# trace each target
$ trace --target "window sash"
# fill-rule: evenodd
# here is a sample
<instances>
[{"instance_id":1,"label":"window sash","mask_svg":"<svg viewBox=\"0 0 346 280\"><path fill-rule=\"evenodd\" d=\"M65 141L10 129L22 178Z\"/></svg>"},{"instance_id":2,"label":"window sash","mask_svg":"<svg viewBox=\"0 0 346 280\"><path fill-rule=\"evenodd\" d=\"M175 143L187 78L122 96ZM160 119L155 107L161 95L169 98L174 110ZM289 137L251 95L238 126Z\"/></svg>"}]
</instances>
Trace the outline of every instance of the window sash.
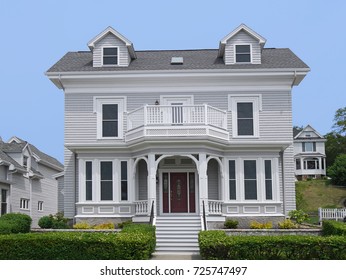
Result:
<instances>
[{"instance_id":1,"label":"window sash","mask_svg":"<svg viewBox=\"0 0 346 280\"><path fill-rule=\"evenodd\" d=\"M256 160L244 160L244 182L245 200L256 200L257 198L257 175Z\"/></svg>"},{"instance_id":2,"label":"window sash","mask_svg":"<svg viewBox=\"0 0 346 280\"><path fill-rule=\"evenodd\" d=\"M271 160L266 160L264 161L265 165L265 188L266 200L271 200L273 199L273 195L272 184L273 186L272 177L272 164Z\"/></svg>"},{"instance_id":3,"label":"window sash","mask_svg":"<svg viewBox=\"0 0 346 280\"><path fill-rule=\"evenodd\" d=\"M235 48L236 62L238 63L247 62L251 62L251 49L250 45L236 45Z\"/></svg>"},{"instance_id":4,"label":"window sash","mask_svg":"<svg viewBox=\"0 0 346 280\"><path fill-rule=\"evenodd\" d=\"M100 183L101 201L106 200L113 200L113 162L109 161L102 161L100 165L100 171L101 175L100 179Z\"/></svg>"},{"instance_id":5,"label":"window sash","mask_svg":"<svg viewBox=\"0 0 346 280\"><path fill-rule=\"evenodd\" d=\"M236 200L236 167L235 160L229 160L229 199L232 200Z\"/></svg>"},{"instance_id":6,"label":"window sash","mask_svg":"<svg viewBox=\"0 0 346 280\"><path fill-rule=\"evenodd\" d=\"M118 48L111 47L109 48L103 48L103 65L118 65Z\"/></svg>"},{"instance_id":7,"label":"window sash","mask_svg":"<svg viewBox=\"0 0 346 280\"><path fill-rule=\"evenodd\" d=\"M254 106L253 102L238 102L237 105L237 122L238 136L253 136L254 134L254 111L253 113Z\"/></svg>"},{"instance_id":8,"label":"window sash","mask_svg":"<svg viewBox=\"0 0 346 280\"><path fill-rule=\"evenodd\" d=\"M92 192L93 194L92 177L92 163L91 161L87 161L86 163L85 161L85 166L86 170L85 175L86 180L85 181L86 186L85 187L85 199L86 201L90 201L93 199Z\"/></svg>"},{"instance_id":9,"label":"window sash","mask_svg":"<svg viewBox=\"0 0 346 280\"><path fill-rule=\"evenodd\" d=\"M118 104L103 104L102 107L102 137L118 137L119 133L118 129L119 123L119 111Z\"/></svg>"},{"instance_id":10,"label":"window sash","mask_svg":"<svg viewBox=\"0 0 346 280\"><path fill-rule=\"evenodd\" d=\"M128 170L127 161L121 161L121 200L124 201L128 200L128 181L127 176L128 178L127 172Z\"/></svg>"}]
</instances>

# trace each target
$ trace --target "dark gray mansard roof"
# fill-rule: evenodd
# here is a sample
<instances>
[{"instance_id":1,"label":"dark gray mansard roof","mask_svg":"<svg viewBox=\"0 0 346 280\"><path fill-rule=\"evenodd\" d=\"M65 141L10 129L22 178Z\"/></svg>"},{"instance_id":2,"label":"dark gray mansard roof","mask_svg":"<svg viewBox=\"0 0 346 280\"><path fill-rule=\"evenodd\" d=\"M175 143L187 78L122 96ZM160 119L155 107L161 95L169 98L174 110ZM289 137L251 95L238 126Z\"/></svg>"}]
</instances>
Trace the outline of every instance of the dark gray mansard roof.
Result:
<instances>
[{"instance_id":1,"label":"dark gray mansard roof","mask_svg":"<svg viewBox=\"0 0 346 280\"><path fill-rule=\"evenodd\" d=\"M264 48L262 52L262 64L241 64L225 65L223 59L218 56L218 49L192 50L173 50L151 51L136 51L137 59L133 60L128 67L92 67L92 51L69 52L47 71L48 73L61 72L90 71L122 71L167 70L182 70L235 69L306 69L310 68L288 48ZM184 61L183 65L171 65L171 57L183 57Z\"/></svg>"}]
</instances>

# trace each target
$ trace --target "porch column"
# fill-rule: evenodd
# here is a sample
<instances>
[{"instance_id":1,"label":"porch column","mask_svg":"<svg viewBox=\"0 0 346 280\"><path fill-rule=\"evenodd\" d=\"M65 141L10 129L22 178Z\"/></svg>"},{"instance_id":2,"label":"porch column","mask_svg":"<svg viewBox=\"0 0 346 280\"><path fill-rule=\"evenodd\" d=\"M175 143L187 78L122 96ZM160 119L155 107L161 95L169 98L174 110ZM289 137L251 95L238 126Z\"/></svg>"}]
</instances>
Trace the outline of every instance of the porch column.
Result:
<instances>
[{"instance_id":1,"label":"porch column","mask_svg":"<svg viewBox=\"0 0 346 280\"><path fill-rule=\"evenodd\" d=\"M148 210L150 215L151 207L154 200L154 216L158 215L156 210L157 208L156 202L157 204L156 197L156 169L155 154L149 154L148 157Z\"/></svg>"},{"instance_id":2,"label":"porch column","mask_svg":"<svg viewBox=\"0 0 346 280\"><path fill-rule=\"evenodd\" d=\"M200 153L199 156L199 192L200 200L199 198L200 204L200 213L202 216L203 212L203 202L204 200L205 210L206 214L208 214L208 186L207 167L207 163L206 154L204 153Z\"/></svg>"},{"instance_id":3,"label":"porch column","mask_svg":"<svg viewBox=\"0 0 346 280\"><path fill-rule=\"evenodd\" d=\"M228 178L228 174L227 167L228 167L227 160L224 158L222 158L221 182L221 189L220 193L221 195L220 199L224 204L224 200L225 202L227 196L226 195L226 189L227 183L226 179ZM226 175L227 173L227 177Z\"/></svg>"}]
</instances>

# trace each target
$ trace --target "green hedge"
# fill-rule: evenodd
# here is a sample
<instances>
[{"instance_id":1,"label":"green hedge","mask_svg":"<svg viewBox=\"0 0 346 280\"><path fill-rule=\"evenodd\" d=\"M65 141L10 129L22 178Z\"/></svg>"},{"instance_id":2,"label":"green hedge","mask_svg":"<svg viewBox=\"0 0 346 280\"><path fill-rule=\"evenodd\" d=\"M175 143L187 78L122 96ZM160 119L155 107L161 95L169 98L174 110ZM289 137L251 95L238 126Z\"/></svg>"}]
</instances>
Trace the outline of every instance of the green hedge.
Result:
<instances>
[{"instance_id":1,"label":"green hedge","mask_svg":"<svg viewBox=\"0 0 346 280\"><path fill-rule=\"evenodd\" d=\"M199 233L199 238L200 252L202 259L213 260L312 260L316 259L331 260L346 260L346 238L339 236L322 237L318 236L242 236L227 236L225 232L221 231L205 231Z\"/></svg>"},{"instance_id":2,"label":"green hedge","mask_svg":"<svg viewBox=\"0 0 346 280\"><path fill-rule=\"evenodd\" d=\"M0 217L0 234L22 233L26 233L30 232L32 220L31 217L25 214L19 213L9 213Z\"/></svg>"},{"instance_id":3,"label":"green hedge","mask_svg":"<svg viewBox=\"0 0 346 280\"><path fill-rule=\"evenodd\" d=\"M138 228L118 233L104 233L62 232L40 233L33 233L13 235L4 235L0 236L0 259L15 260L136 260L149 259L155 248L155 231L152 229L138 227Z\"/></svg>"},{"instance_id":4,"label":"green hedge","mask_svg":"<svg viewBox=\"0 0 346 280\"><path fill-rule=\"evenodd\" d=\"M346 223L336 221L326 220L322 222L322 232L324 236L336 235L345 236L346 236Z\"/></svg>"}]
</instances>

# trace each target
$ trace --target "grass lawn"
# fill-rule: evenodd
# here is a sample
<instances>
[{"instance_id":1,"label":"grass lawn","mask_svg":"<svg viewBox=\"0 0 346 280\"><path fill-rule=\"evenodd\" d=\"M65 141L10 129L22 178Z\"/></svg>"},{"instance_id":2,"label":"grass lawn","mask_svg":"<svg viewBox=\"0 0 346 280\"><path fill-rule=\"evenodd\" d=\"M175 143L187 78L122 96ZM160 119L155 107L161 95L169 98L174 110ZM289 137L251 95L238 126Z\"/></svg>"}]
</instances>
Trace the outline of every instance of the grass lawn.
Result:
<instances>
[{"instance_id":1,"label":"grass lawn","mask_svg":"<svg viewBox=\"0 0 346 280\"><path fill-rule=\"evenodd\" d=\"M327 208L336 208L345 207L343 204L346 199L346 187L341 187L327 184L327 181L323 180L311 180L309 181L302 181L296 182L297 208L302 210L305 212L310 214L312 219L311 222L314 223L318 222L318 218L316 219L318 212L318 207Z\"/></svg>"}]
</instances>

